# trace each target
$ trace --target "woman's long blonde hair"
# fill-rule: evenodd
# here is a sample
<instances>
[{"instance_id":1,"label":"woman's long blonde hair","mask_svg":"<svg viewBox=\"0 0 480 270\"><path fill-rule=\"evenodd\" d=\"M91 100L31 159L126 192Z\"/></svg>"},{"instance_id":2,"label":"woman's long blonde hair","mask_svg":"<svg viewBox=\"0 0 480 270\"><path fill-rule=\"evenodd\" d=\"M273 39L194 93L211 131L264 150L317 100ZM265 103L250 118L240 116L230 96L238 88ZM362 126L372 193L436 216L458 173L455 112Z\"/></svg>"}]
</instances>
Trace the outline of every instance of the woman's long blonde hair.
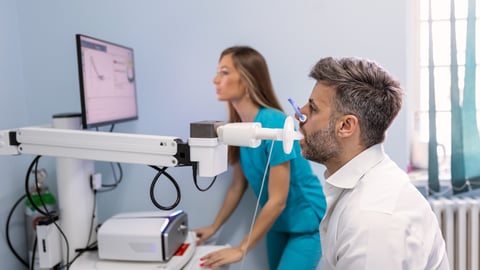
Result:
<instances>
[{"instance_id":1,"label":"woman's long blonde hair","mask_svg":"<svg viewBox=\"0 0 480 270\"><path fill-rule=\"evenodd\" d=\"M227 55L231 55L235 67L239 73L240 79L245 86L247 93L254 104L260 107L267 107L283 111L283 110L274 91L267 64L263 56L259 52L252 48L247 46L234 46L226 49L220 54L220 60ZM239 159L239 147L229 146L229 163L231 164L236 163ZM228 104L229 118L229 122L242 122L239 115L230 102Z\"/></svg>"}]
</instances>

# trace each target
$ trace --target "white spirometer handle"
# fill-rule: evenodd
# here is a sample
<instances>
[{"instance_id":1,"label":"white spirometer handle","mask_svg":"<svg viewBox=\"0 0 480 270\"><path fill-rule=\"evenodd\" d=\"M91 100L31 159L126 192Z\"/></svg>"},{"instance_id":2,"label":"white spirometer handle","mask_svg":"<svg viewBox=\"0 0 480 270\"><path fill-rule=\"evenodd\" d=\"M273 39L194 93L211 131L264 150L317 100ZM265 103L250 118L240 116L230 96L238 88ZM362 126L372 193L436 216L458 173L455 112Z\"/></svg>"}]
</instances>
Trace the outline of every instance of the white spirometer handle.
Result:
<instances>
[{"instance_id":1,"label":"white spirometer handle","mask_svg":"<svg viewBox=\"0 0 480 270\"><path fill-rule=\"evenodd\" d=\"M237 146L243 146L255 148L259 146L262 140L277 140L283 142L283 151L288 154L292 151L294 141L302 139L303 135L301 133L294 130L294 124L292 116L288 116L285 121L283 129L265 128L261 128L261 123L255 122L248 122L228 123L217 128L217 134L220 142L222 142L228 145Z\"/></svg>"}]
</instances>

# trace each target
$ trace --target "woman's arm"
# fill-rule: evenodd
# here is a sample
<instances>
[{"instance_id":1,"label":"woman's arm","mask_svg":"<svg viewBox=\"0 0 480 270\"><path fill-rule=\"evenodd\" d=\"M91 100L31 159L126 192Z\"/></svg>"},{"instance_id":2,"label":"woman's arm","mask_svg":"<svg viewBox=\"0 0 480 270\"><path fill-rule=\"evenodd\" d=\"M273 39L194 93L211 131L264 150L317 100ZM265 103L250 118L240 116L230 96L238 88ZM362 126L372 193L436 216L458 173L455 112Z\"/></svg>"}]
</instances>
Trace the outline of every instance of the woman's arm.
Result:
<instances>
[{"instance_id":1,"label":"woman's arm","mask_svg":"<svg viewBox=\"0 0 480 270\"><path fill-rule=\"evenodd\" d=\"M285 207L289 190L290 176L290 162L286 162L270 168L270 172L268 190L269 199L268 200L260 212L252 229L251 235L246 235L238 247L223 249L209 254L201 258L203 262L201 266L210 267L216 267L240 261L246 253L254 247L266 234Z\"/></svg>"},{"instance_id":2,"label":"woman's arm","mask_svg":"<svg viewBox=\"0 0 480 270\"><path fill-rule=\"evenodd\" d=\"M244 238L239 247L242 251L247 252L259 242L266 234L283 210L285 208L288 195L290 180L290 162L286 162L270 168L269 185L263 188L268 188L268 200L260 212L252 229L250 240L248 240L248 236ZM249 242L247 247L247 241Z\"/></svg>"},{"instance_id":3,"label":"woman's arm","mask_svg":"<svg viewBox=\"0 0 480 270\"><path fill-rule=\"evenodd\" d=\"M202 243L213 235L225 222L230 216L233 212L239 203L247 187L247 183L245 178L241 169L240 163L238 162L233 165L233 178L229 188L224 198L223 205L219 211L212 225L202 228L195 230L195 232L198 238L197 245Z\"/></svg>"}]
</instances>

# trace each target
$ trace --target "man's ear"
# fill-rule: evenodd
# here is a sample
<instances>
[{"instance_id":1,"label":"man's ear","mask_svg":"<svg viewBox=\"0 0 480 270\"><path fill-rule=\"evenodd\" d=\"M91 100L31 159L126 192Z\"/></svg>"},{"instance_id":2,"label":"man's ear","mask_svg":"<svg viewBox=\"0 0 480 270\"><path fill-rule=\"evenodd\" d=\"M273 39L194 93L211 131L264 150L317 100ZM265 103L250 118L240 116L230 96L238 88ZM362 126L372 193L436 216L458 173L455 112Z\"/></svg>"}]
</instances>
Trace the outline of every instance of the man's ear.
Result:
<instances>
[{"instance_id":1,"label":"man's ear","mask_svg":"<svg viewBox=\"0 0 480 270\"><path fill-rule=\"evenodd\" d=\"M359 130L359 122L358 118L354 115L344 115L337 120L337 135L342 138L350 137Z\"/></svg>"}]
</instances>

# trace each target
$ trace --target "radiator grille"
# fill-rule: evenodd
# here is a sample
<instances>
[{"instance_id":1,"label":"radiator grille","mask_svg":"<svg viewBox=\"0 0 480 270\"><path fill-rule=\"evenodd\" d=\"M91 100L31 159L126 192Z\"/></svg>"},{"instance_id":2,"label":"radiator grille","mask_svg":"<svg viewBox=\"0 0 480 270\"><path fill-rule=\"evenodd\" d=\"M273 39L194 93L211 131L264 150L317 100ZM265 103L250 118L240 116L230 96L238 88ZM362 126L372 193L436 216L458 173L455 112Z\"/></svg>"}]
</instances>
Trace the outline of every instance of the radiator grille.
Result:
<instances>
[{"instance_id":1,"label":"radiator grille","mask_svg":"<svg viewBox=\"0 0 480 270\"><path fill-rule=\"evenodd\" d=\"M479 231L480 197L453 197L451 198L429 198L430 204L438 220L446 243L447 253L449 260L451 270L480 270L479 264L480 250L479 244L480 240Z\"/></svg>"}]
</instances>

